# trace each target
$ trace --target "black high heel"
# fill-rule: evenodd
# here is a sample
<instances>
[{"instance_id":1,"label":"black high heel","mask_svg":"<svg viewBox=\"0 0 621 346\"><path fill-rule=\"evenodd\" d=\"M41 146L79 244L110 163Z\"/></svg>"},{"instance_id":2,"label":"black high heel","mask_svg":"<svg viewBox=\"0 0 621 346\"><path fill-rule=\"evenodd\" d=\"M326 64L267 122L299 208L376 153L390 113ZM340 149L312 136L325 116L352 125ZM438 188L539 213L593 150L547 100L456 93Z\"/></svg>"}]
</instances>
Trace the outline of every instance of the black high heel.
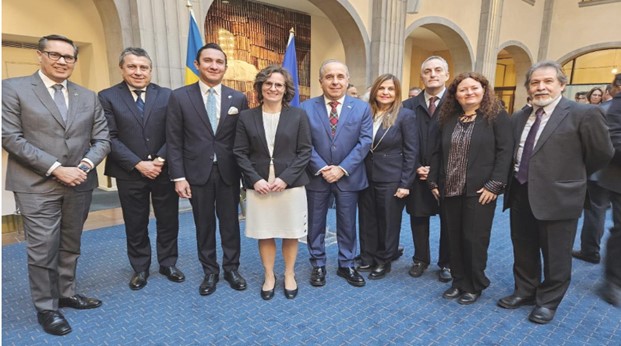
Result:
<instances>
[{"instance_id":1,"label":"black high heel","mask_svg":"<svg viewBox=\"0 0 621 346\"><path fill-rule=\"evenodd\" d=\"M265 291L261 288L261 298L264 300L269 300L273 298L274 296L275 288L277 279L275 275L274 278L274 286L272 289Z\"/></svg>"}]
</instances>

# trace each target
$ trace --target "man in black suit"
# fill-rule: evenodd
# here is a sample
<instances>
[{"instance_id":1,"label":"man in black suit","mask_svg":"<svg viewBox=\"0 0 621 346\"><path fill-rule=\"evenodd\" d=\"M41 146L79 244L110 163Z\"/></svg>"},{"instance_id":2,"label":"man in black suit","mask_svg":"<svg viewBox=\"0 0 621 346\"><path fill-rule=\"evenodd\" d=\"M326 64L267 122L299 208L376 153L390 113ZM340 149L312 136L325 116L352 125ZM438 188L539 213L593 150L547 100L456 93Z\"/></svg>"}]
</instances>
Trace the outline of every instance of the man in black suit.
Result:
<instances>
[{"instance_id":1,"label":"man in black suit","mask_svg":"<svg viewBox=\"0 0 621 346\"><path fill-rule=\"evenodd\" d=\"M444 95L446 90L445 85L449 77L449 68L446 60L438 56L430 56L421 64L421 79L425 87L424 91L412 98L407 99L403 103L404 108L408 108L415 111L418 132L419 148L418 162L416 162L416 177L406 204L410 219L411 229L415 250L413 258L413 264L408 273L413 277L420 277L424 272L430 263L430 247L429 243L430 223L430 217L439 213L438 201L434 198L427 184L427 178L429 171L433 147L438 135L438 124L437 120L440 108L444 100ZM445 224L441 222L438 265L440 269L438 275L441 282L451 282L449 246L447 232Z\"/></svg>"},{"instance_id":2,"label":"man in black suit","mask_svg":"<svg viewBox=\"0 0 621 346\"><path fill-rule=\"evenodd\" d=\"M621 74L617 74L612 84L613 86L610 92L613 97L606 115L611 140L614 147L614 155L608 166L602 170L598 183L604 188L608 190L612 205L613 226L610 230L610 236L607 242L605 264L605 282L600 290L600 294L604 300L618 307L621 307Z\"/></svg>"},{"instance_id":3,"label":"man in black suit","mask_svg":"<svg viewBox=\"0 0 621 346\"><path fill-rule=\"evenodd\" d=\"M179 227L178 216L178 198L168 174L166 164L166 108L171 90L151 83L152 63L145 49L129 47L122 51L119 62L123 82L101 91L99 97L107 119L111 138L111 152L106 162L105 174L116 178L126 231L128 257L134 273L129 283L130 290L138 290L146 286L151 262L151 248L148 230L150 207L152 202L156 219L157 239L157 253L160 272L173 282L183 282L186 276L175 266L178 257L177 240Z\"/></svg>"},{"instance_id":4,"label":"man in black suit","mask_svg":"<svg viewBox=\"0 0 621 346\"><path fill-rule=\"evenodd\" d=\"M210 43L199 49L194 63L200 74L199 82L174 90L168 103L167 133L168 159L170 176L175 182L175 189L180 197L189 198L192 205L198 244L198 254L205 276L199 288L200 295L208 295L214 293L219 277L219 267L216 250L216 212L218 221L223 251L223 259L224 279L236 290L246 290L246 281L238 272L240 252L240 232L238 216L238 207L240 196L240 171L233 154L234 139L239 112L248 108L246 95L220 84L227 69L227 56L216 43Z\"/></svg>"},{"instance_id":5,"label":"man in black suit","mask_svg":"<svg viewBox=\"0 0 621 346\"><path fill-rule=\"evenodd\" d=\"M603 113L599 107L579 104L561 97L568 79L557 62L543 61L532 66L528 71L525 85L533 103L533 111L518 111L512 118L515 144L514 167L510 181L511 185L505 198L505 208L511 208L511 237L514 249L514 268L515 289L512 295L499 299L498 306L511 309L526 305L536 305L528 317L533 322L543 324L551 321L570 284L572 259L571 251L579 217L585 203L587 183L587 176L606 165L612 156L613 151Z\"/></svg>"}]
</instances>

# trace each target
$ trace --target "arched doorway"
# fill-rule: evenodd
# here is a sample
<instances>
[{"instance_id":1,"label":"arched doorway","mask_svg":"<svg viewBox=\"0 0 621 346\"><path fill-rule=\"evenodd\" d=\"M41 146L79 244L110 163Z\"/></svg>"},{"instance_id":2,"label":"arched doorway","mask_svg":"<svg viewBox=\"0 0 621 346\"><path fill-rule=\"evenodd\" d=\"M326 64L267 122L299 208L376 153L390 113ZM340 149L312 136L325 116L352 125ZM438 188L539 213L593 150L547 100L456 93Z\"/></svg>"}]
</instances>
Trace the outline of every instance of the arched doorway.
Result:
<instances>
[{"instance_id":1,"label":"arched doorway","mask_svg":"<svg viewBox=\"0 0 621 346\"><path fill-rule=\"evenodd\" d=\"M511 114L525 105L527 96L526 90L523 86L525 81L525 75L532 63L532 59L530 53L524 44L514 41L510 41L501 45L497 57L496 73L494 86L496 94L503 102L507 111Z\"/></svg>"}]
</instances>

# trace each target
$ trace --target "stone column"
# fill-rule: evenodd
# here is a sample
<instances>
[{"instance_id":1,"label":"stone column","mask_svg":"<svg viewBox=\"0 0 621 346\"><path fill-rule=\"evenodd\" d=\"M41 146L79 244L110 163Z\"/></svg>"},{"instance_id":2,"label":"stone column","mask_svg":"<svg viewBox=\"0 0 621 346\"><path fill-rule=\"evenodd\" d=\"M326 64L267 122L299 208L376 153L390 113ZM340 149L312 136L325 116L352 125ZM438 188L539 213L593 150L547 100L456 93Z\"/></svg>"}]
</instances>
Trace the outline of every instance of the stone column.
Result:
<instances>
[{"instance_id":1,"label":"stone column","mask_svg":"<svg viewBox=\"0 0 621 346\"><path fill-rule=\"evenodd\" d=\"M475 71L483 74L489 81L492 87L494 85L499 42L500 24L501 24L502 10L504 0L482 0L477 51L475 66Z\"/></svg>"},{"instance_id":2,"label":"stone column","mask_svg":"<svg viewBox=\"0 0 621 346\"><path fill-rule=\"evenodd\" d=\"M370 83L378 76L385 73L390 73L402 80L403 62L403 48L405 40L405 26L406 8L407 0L376 0L372 2L372 19L370 65Z\"/></svg>"},{"instance_id":3,"label":"stone column","mask_svg":"<svg viewBox=\"0 0 621 346\"><path fill-rule=\"evenodd\" d=\"M537 61L541 61L547 59L551 28L551 24L553 16L554 0L545 0L544 7L544 11L543 15L541 33L540 38L539 49L537 57Z\"/></svg>"}]
</instances>

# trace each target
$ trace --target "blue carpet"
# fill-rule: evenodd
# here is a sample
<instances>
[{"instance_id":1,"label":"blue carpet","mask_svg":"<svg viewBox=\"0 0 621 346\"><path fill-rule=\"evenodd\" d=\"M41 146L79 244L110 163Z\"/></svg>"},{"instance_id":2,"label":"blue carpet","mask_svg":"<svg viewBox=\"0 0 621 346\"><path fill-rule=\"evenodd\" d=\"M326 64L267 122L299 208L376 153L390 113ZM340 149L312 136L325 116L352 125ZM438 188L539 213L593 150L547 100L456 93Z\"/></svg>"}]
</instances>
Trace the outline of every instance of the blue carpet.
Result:
<instances>
[{"instance_id":1,"label":"blue carpet","mask_svg":"<svg viewBox=\"0 0 621 346\"><path fill-rule=\"evenodd\" d=\"M537 325L526 320L531 308L507 310L495 306L497 299L512 292L512 248L510 240L508 214L497 209L489 253L487 274L492 283L475 305L465 306L441 298L441 293L450 286L437 281L437 268L432 267L420 278L414 279L407 274L413 250L408 215L404 214L401 242L405 247L405 255L393 265L393 271L383 280L369 281L364 288L354 288L336 275L336 244L329 245L328 284L321 288L312 288L308 282L310 269L306 247L301 243L298 259L297 275L300 292L296 300L286 300L282 293L283 259L277 258L278 285L275 299L265 302L259 296L262 279L262 270L255 241L242 237L241 273L248 279L249 288L242 292L232 290L222 279L215 293L207 297L199 296L197 290L203 276L196 254L195 231L191 212L180 214L179 265L188 278L181 284L171 282L158 273L154 262L147 287L139 291L130 291L127 284L132 273L127 259L123 225L83 233L82 254L78 268L78 292L102 299L104 303L100 309L82 311L63 309L74 331L63 338L45 334L37 323L29 292L24 243L2 247L2 344L7 345L37 345L46 344L69 345L301 345L406 345L621 345L621 311L602 301L595 294L602 277L602 266L574 260L573 280L553 322L547 325ZM437 258L438 220L432 218L432 262ZM334 230L334 210L330 210L329 225ZM612 225L608 214L607 227ZM153 233L154 221L149 226Z\"/></svg>"}]
</instances>

